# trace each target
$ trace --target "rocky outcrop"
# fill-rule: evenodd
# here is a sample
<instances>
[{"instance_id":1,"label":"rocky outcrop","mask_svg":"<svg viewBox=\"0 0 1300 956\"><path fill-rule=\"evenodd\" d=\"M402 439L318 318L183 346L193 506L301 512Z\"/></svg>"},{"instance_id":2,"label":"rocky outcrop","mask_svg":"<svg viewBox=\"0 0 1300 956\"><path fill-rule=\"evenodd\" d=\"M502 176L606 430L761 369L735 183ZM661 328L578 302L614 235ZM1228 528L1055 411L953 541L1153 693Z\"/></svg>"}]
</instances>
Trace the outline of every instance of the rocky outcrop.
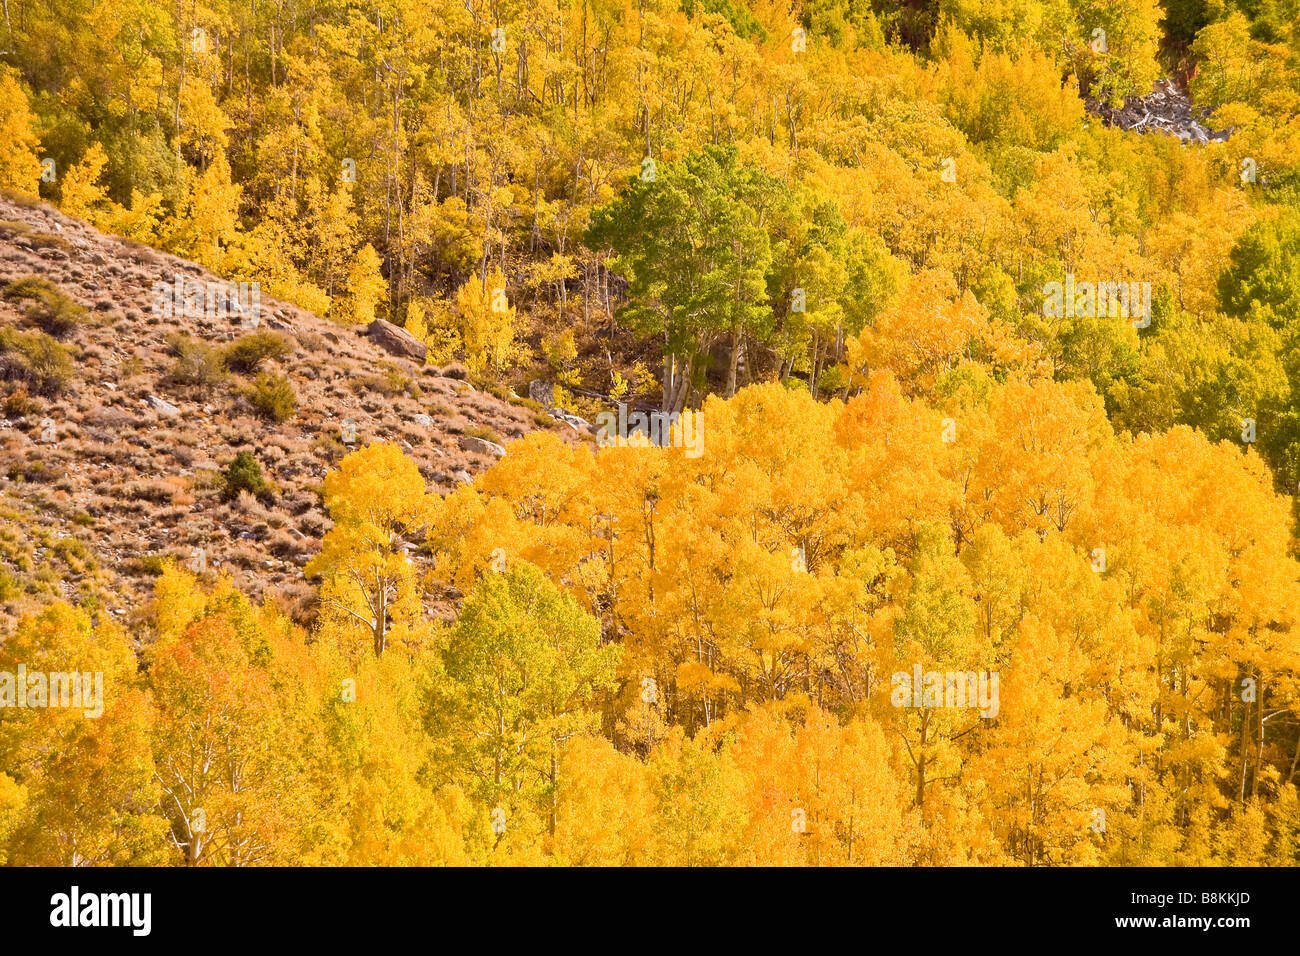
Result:
<instances>
[{"instance_id":1,"label":"rocky outcrop","mask_svg":"<svg viewBox=\"0 0 1300 956\"><path fill-rule=\"evenodd\" d=\"M170 419L174 419L180 417L180 411L178 407L169 402L154 395L148 395L144 402L161 417Z\"/></svg>"},{"instance_id":2,"label":"rocky outcrop","mask_svg":"<svg viewBox=\"0 0 1300 956\"><path fill-rule=\"evenodd\" d=\"M528 397L533 401L537 402L548 410L554 407L554 383L543 380L535 380L528 383Z\"/></svg>"}]
</instances>

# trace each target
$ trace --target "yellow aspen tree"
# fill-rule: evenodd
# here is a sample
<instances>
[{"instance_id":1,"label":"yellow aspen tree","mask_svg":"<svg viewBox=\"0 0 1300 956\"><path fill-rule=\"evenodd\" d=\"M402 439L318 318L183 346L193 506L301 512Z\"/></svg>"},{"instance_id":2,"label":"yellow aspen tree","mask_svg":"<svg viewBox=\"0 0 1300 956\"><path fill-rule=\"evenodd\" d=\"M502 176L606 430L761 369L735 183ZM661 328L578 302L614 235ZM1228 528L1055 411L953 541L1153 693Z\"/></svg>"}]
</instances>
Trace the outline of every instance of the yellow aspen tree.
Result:
<instances>
[{"instance_id":1,"label":"yellow aspen tree","mask_svg":"<svg viewBox=\"0 0 1300 956\"><path fill-rule=\"evenodd\" d=\"M91 143L81 161L66 171L61 181L61 207L68 215L87 220L99 228L105 228L121 210L108 199L106 191L100 183L108 158L103 148L99 143Z\"/></svg>"},{"instance_id":2,"label":"yellow aspen tree","mask_svg":"<svg viewBox=\"0 0 1300 956\"><path fill-rule=\"evenodd\" d=\"M425 528L430 514L424 480L417 466L393 444L378 441L348 455L324 481L324 499L334 524L323 540L321 552L303 569L308 576L322 575L322 601L328 614L344 629L348 623L361 628L375 656L381 656L393 641L411 641L424 612L415 589L415 572L401 536Z\"/></svg>"},{"instance_id":3,"label":"yellow aspen tree","mask_svg":"<svg viewBox=\"0 0 1300 956\"><path fill-rule=\"evenodd\" d=\"M31 110L26 95L15 72L8 67L0 67L0 187L33 196L37 194L42 172L38 151L40 143L36 130L37 118Z\"/></svg>"},{"instance_id":4,"label":"yellow aspen tree","mask_svg":"<svg viewBox=\"0 0 1300 956\"><path fill-rule=\"evenodd\" d=\"M0 648L0 765L22 793L0 783L0 825L10 826L8 861L16 865L64 866L154 864L163 862L165 821L156 812L155 765L149 739L155 714L138 681L138 665L127 635L110 620L95 624L87 612L58 601L24 619Z\"/></svg>"},{"instance_id":5,"label":"yellow aspen tree","mask_svg":"<svg viewBox=\"0 0 1300 956\"><path fill-rule=\"evenodd\" d=\"M457 291L455 302L461 318L461 338L464 345L466 365L474 372L480 373L490 368L499 372L509 364L514 355L517 317L515 307L507 300L505 276L498 267L488 272L485 282L473 276Z\"/></svg>"},{"instance_id":6,"label":"yellow aspen tree","mask_svg":"<svg viewBox=\"0 0 1300 956\"><path fill-rule=\"evenodd\" d=\"M373 246L367 243L355 253L348 267L345 293L335 300L340 306L338 319L349 324L360 325L368 324L376 318L376 310L388 295L388 285L381 272L381 260Z\"/></svg>"}]
</instances>

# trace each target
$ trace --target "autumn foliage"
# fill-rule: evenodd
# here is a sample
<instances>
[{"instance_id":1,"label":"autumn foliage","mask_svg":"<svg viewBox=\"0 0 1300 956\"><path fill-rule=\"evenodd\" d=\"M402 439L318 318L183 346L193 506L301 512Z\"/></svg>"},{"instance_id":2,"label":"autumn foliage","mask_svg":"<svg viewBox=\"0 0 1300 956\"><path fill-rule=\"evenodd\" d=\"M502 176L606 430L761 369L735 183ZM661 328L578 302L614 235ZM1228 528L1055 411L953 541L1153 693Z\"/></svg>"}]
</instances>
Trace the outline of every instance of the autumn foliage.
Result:
<instances>
[{"instance_id":1,"label":"autumn foliage","mask_svg":"<svg viewBox=\"0 0 1300 956\"><path fill-rule=\"evenodd\" d=\"M501 395L536 378L567 410L543 409L504 457L447 496L396 442L375 440L342 458L319 485L330 516L304 566L315 612L293 619L271 594L259 605L229 578L159 567L153 602L128 627L97 606L57 602L32 609L0 644L0 672L100 674L102 711L7 703L0 683L0 862L15 865L1293 865L1300 860L1300 31L1270 4L544 1L507 10L493 5L287 0L164 8L145 0L7 0L0 62L0 187L327 315L349 336L379 317ZM1222 137L1199 145L1102 124L1095 111L1149 93L1159 77L1195 63L1189 94ZM604 410L607 400L699 412L703 454L671 441L600 444L547 412ZM1049 309L1044 290L1077 280L1144 287L1149 305L1133 320L1088 306ZM30 379L34 333L0 329L2 377ZM934 697L926 674L957 675L991 697Z\"/></svg>"}]
</instances>

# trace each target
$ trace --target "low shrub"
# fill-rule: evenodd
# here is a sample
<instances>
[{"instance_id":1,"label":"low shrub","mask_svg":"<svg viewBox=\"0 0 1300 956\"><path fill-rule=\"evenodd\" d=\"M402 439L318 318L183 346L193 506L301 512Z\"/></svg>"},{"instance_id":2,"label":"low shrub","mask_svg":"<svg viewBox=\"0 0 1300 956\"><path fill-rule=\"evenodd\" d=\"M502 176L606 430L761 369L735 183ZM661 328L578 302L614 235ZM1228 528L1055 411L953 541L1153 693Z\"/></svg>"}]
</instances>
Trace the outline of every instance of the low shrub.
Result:
<instances>
[{"instance_id":1,"label":"low shrub","mask_svg":"<svg viewBox=\"0 0 1300 956\"><path fill-rule=\"evenodd\" d=\"M0 380L21 381L37 394L52 396L62 391L71 379L73 370L71 352L45 332L23 333L11 328L0 328Z\"/></svg>"},{"instance_id":2,"label":"low shrub","mask_svg":"<svg viewBox=\"0 0 1300 956\"><path fill-rule=\"evenodd\" d=\"M87 309L69 297L56 285L48 279L37 275L29 275L15 279L6 285L2 294L7 301L22 305L26 319L48 334L58 337L66 336L79 326L87 314Z\"/></svg>"},{"instance_id":3,"label":"low shrub","mask_svg":"<svg viewBox=\"0 0 1300 956\"><path fill-rule=\"evenodd\" d=\"M502 436L494 430L488 427L471 425L464 428L462 432L464 436L477 438L489 441L498 444L503 442Z\"/></svg>"},{"instance_id":4,"label":"low shrub","mask_svg":"<svg viewBox=\"0 0 1300 956\"><path fill-rule=\"evenodd\" d=\"M236 499L241 491L246 491L256 496L265 490L266 485L259 462L250 451L245 450L238 453L223 474L223 495L230 500Z\"/></svg>"},{"instance_id":5,"label":"low shrub","mask_svg":"<svg viewBox=\"0 0 1300 956\"><path fill-rule=\"evenodd\" d=\"M262 331L243 336L225 347L220 354L220 359L225 368L241 374L252 374L258 371L267 359L280 360L292 354L293 346L285 336L272 332Z\"/></svg>"},{"instance_id":6,"label":"low shrub","mask_svg":"<svg viewBox=\"0 0 1300 956\"><path fill-rule=\"evenodd\" d=\"M281 422L292 416L296 409L297 399L292 385L287 377L266 372L261 372L250 387L245 389L244 395L258 413L271 420Z\"/></svg>"},{"instance_id":7,"label":"low shrub","mask_svg":"<svg viewBox=\"0 0 1300 956\"><path fill-rule=\"evenodd\" d=\"M211 385L222 381L225 373L221 355L218 350L206 342L178 333L171 333L167 339L169 349L176 359L168 376L173 383L187 385Z\"/></svg>"}]
</instances>

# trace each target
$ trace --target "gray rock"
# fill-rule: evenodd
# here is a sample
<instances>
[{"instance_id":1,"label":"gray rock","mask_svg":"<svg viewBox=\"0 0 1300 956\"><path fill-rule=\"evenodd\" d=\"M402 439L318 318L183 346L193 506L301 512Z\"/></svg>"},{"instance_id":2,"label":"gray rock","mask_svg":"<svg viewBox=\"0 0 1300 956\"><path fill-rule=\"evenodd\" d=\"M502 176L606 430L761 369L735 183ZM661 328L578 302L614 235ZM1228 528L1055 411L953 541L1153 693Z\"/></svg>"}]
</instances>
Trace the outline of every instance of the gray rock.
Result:
<instances>
[{"instance_id":1,"label":"gray rock","mask_svg":"<svg viewBox=\"0 0 1300 956\"><path fill-rule=\"evenodd\" d=\"M427 358L428 348L426 344L418 340L409 332L382 319L376 319L367 327L366 335L390 353L422 362Z\"/></svg>"},{"instance_id":2,"label":"gray rock","mask_svg":"<svg viewBox=\"0 0 1300 956\"><path fill-rule=\"evenodd\" d=\"M174 419L180 417L180 412L178 408L172 404L154 395L149 395L144 402L157 413L161 417L170 419Z\"/></svg>"},{"instance_id":3,"label":"gray rock","mask_svg":"<svg viewBox=\"0 0 1300 956\"><path fill-rule=\"evenodd\" d=\"M473 483L473 477L467 472L463 470L454 471L452 478L459 484L464 483Z\"/></svg>"},{"instance_id":4,"label":"gray rock","mask_svg":"<svg viewBox=\"0 0 1300 956\"><path fill-rule=\"evenodd\" d=\"M458 436L458 446L465 451L492 455L499 457L506 455L506 449L498 444L484 439L472 436Z\"/></svg>"},{"instance_id":5,"label":"gray rock","mask_svg":"<svg viewBox=\"0 0 1300 956\"><path fill-rule=\"evenodd\" d=\"M529 383L527 389L529 398L537 402L548 410L554 406L554 383L541 380L536 380Z\"/></svg>"},{"instance_id":6,"label":"gray rock","mask_svg":"<svg viewBox=\"0 0 1300 956\"><path fill-rule=\"evenodd\" d=\"M432 417L423 413L419 413L414 415L413 415L411 420L413 424L426 428L432 427L434 423Z\"/></svg>"},{"instance_id":7,"label":"gray rock","mask_svg":"<svg viewBox=\"0 0 1300 956\"><path fill-rule=\"evenodd\" d=\"M584 419L578 416L561 409L552 409L550 413L552 417L575 429L577 431L594 431L593 426Z\"/></svg>"}]
</instances>

